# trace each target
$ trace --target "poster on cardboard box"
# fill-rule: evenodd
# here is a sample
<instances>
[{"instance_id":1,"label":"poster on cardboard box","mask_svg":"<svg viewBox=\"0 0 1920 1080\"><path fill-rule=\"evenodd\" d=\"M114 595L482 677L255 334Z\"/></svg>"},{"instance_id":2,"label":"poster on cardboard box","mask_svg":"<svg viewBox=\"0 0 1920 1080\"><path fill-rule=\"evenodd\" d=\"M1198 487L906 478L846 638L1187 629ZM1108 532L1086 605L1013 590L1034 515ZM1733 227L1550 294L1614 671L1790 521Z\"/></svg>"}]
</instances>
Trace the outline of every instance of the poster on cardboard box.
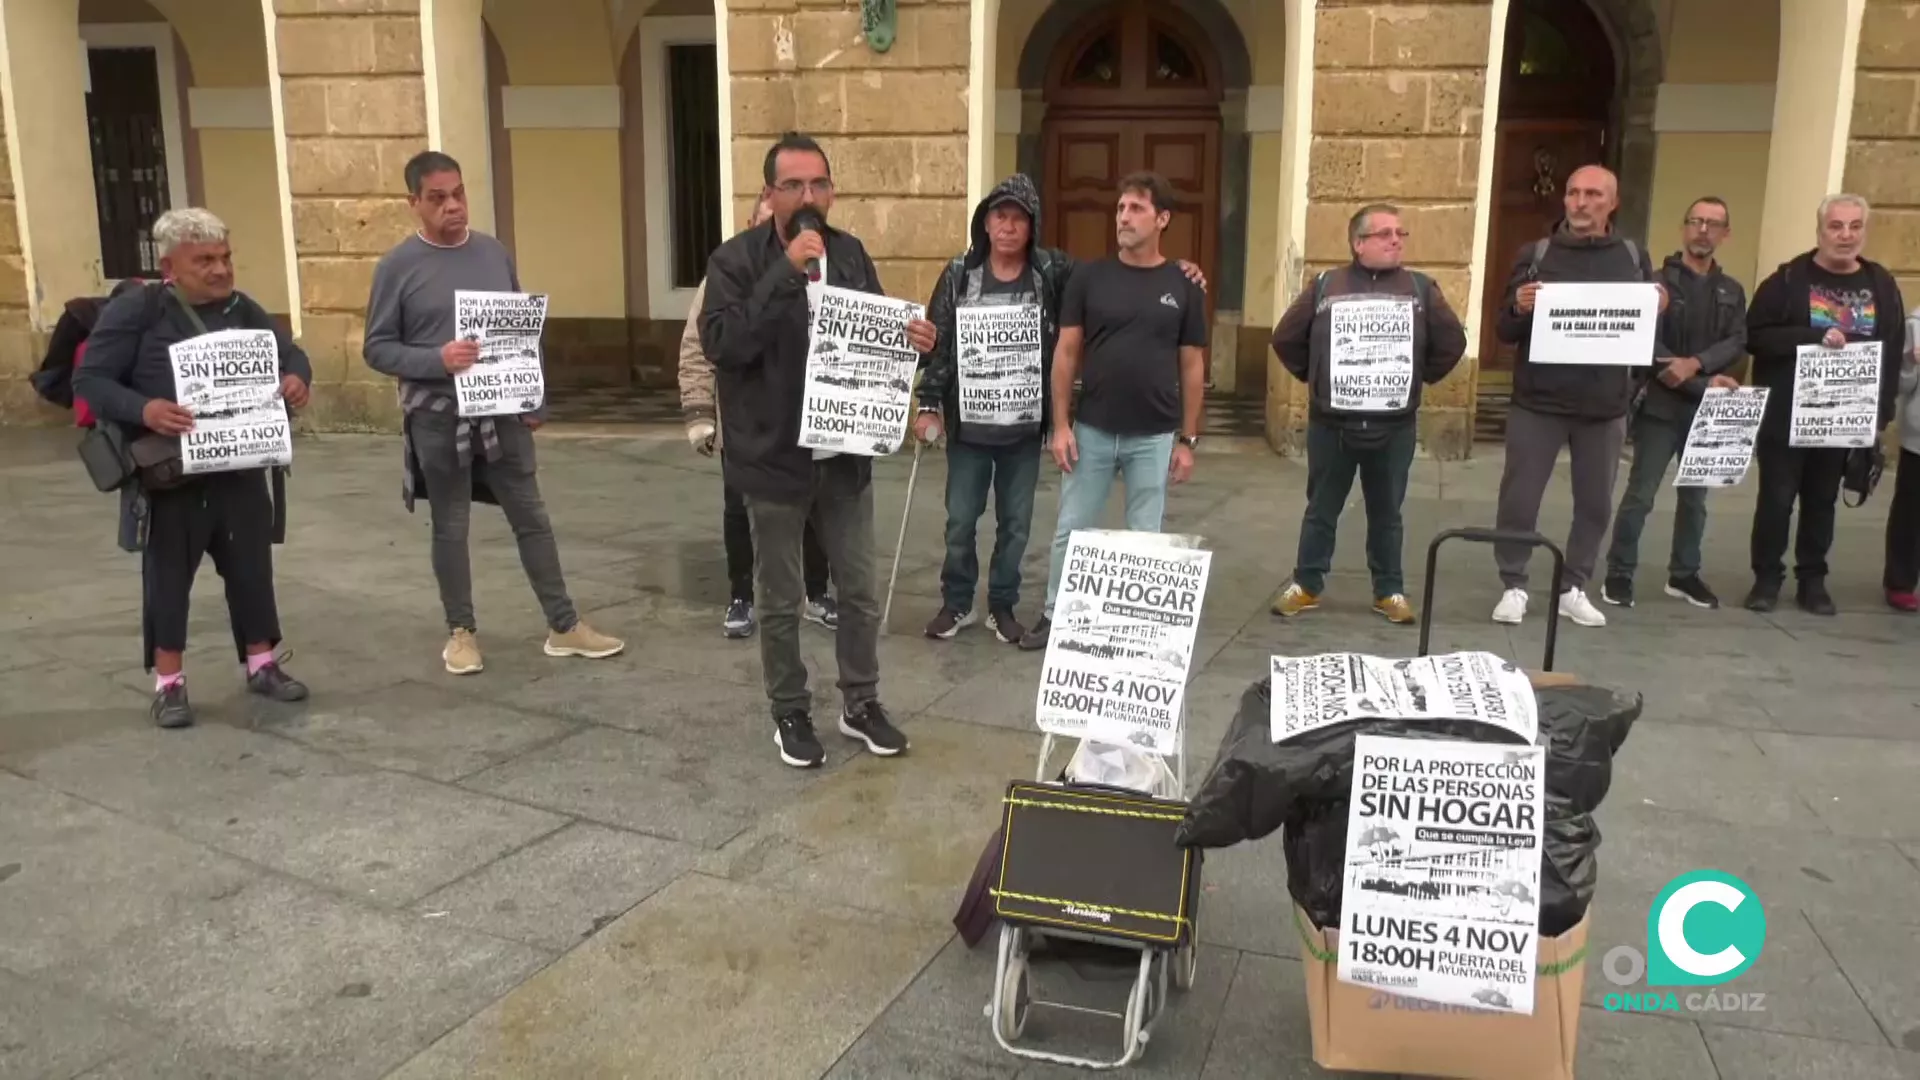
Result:
<instances>
[{"instance_id":1,"label":"poster on cardboard box","mask_svg":"<svg viewBox=\"0 0 1920 1080\"><path fill-rule=\"evenodd\" d=\"M1333 653L1302 657L1271 657L1270 735L1275 744L1334 724L1363 719L1453 719L1478 721L1508 730L1524 743L1534 743L1538 732L1538 707L1533 689L1525 670L1492 652L1470 651L1406 659L1390 659L1354 653Z\"/></svg>"},{"instance_id":2,"label":"poster on cardboard box","mask_svg":"<svg viewBox=\"0 0 1920 1080\"><path fill-rule=\"evenodd\" d=\"M1651 366L1659 315L1659 288L1651 283L1545 283L1536 294L1528 355L1529 363L1625 366Z\"/></svg>"},{"instance_id":3,"label":"poster on cardboard box","mask_svg":"<svg viewBox=\"0 0 1920 1080\"><path fill-rule=\"evenodd\" d=\"M960 422L964 425L1015 427L1040 423L1043 399L1042 370L1042 312L1039 304L1030 304L956 307L956 341Z\"/></svg>"},{"instance_id":4,"label":"poster on cardboard box","mask_svg":"<svg viewBox=\"0 0 1920 1080\"><path fill-rule=\"evenodd\" d=\"M809 289L814 299L799 445L806 449L882 457L896 452L904 439L912 404L911 397L920 357L906 337L906 323L924 317L924 307L916 303L840 287L821 285Z\"/></svg>"},{"instance_id":5,"label":"poster on cardboard box","mask_svg":"<svg viewBox=\"0 0 1920 1080\"><path fill-rule=\"evenodd\" d=\"M291 461L291 421L281 394L278 344L272 330L222 330L201 335L169 346L176 402L194 415L194 427L180 438L183 473L191 475L289 465Z\"/></svg>"},{"instance_id":6,"label":"poster on cardboard box","mask_svg":"<svg viewBox=\"0 0 1920 1080\"><path fill-rule=\"evenodd\" d=\"M1769 389L1765 387L1720 388L1707 389L1692 422L1674 481L1676 487L1722 487L1739 485L1750 468L1756 441L1764 416Z\"/></svg>"},{"instance_id":7,"label":"poster on cardboard box","mask_svg":"<svg viewBox=\"0 0 1920 1080\"><path fill-rule=\"evenodd\" d=\"M1414 303L1408 299L1338 299L1330 304L1329 385L1333 409L1356 412L1394 412L1405 408L1411 399L1415 376L1413 351L1414 335Z\"/></svg>"},{"instance_id":8,"label":"poster on cardboard box","mask_svg":"<svg viewBox=\"0 0 1920 1080\"><path fill-rule=\"evenodd\" d=\"M1532 1015L1534 1008L1541 888L1545 753L1544 748L1362 735L1356 738L1336 975L1342 981L1413 999L1495 1012Z\"/></svg>"},{"instance_id":9,"label":"poster on cardboard box","mask_svg":"<svg viewBox=\"0 0 1920 1080\"><path fill-rule=\"evenodd\" d=\"M549 298L544 294L455 290L455 338L478 343L480 351L474 365L454 376L458 413L462 417L512 416L533 412L545 402L542 337Z\"/></svg>"},{"instance_id":10,"label":"poster on cardboard box","mask_svg":"<svg viewBox=\"0 0 1920 1080\"><path fill-rule=\"evenodd\" d=\"M1165 755L1178 751L1179 730L1212 553L1172 546L1159 534L1076 530L1071 535L1040 682L1036 719L1041 730Z\"/></svg>"},{"instance_id":11,"label":"poster on cardboard box","mask_svg":"<svg viewBox=\"0 0 1920 1080\"><path fill-rule=\"evenodd\" d=\"M1853 343L1837 350L1818 345L1802 346L1797 349L1789 445L1813 448L1860 448L1873 446L1878 433L1882 345L1879 341Z\"/></svg>"}]
</instances>

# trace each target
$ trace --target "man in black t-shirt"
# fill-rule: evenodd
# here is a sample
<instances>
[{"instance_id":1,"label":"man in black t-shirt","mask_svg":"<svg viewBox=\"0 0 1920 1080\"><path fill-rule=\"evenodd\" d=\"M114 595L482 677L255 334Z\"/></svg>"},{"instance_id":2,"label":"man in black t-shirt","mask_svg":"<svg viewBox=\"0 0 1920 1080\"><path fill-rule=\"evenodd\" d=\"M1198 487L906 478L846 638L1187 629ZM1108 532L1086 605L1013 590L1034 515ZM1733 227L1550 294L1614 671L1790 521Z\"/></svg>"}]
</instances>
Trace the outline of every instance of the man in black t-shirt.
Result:
<instances>
[{"instance_id":1,"label":"man in black t-shirt","mask_svg":"<svg viewBox=\"0 0 1920 1080\"><path fill-rule=\"evenodd\" d=\"M1117 255L1075 269L1062 302L1052 379L1050 451L1064 473L1043 618L1020 640L1022 649L1045 649L1071 532L1098 525L1116 477L1126 486L1126 528L1157 533L1161 528L1168 482L1181 483L1191 476L1202 414L1206 333L1204 291L1159 250L1174 207L1170 184L1156 174L1140 173L1122 179L1116 212ZM1077 422L1070 417L1076 376L1083 381Z\"/></svg>"},{"instance_id":2,"label":"man in black t-shirt","mask_svg":"<svg viewBox=\"0 0 1920 1080\"><path fill-rule=\"evenodd\" d=\"M1839 494L1849 450L1817 438L1794 440L1795 409L1813 419L1832 408L1834 420L1842 415L1833 402L1834 388L1798 386L1799 349L1816 345L1835 350L1874 340L1880 343L1875 439L1892 420L1905 337L1905 312L1900 290L1886 267L1861 257L1866 241L1868 204L1855 195L1833 195L1821 204L1816 249L1781 265L1755 292L1747 323L1755 384L1771 388L1755 451L1760 486L1750 540L1754 584L1744 606L1763 613L1775 608L1785 576L1784 556L1796 501L1801 516L1794 546L1797 605L1812 614L1833 615L1836 609L1825 585Z\"/></svg>"}]
</instances>

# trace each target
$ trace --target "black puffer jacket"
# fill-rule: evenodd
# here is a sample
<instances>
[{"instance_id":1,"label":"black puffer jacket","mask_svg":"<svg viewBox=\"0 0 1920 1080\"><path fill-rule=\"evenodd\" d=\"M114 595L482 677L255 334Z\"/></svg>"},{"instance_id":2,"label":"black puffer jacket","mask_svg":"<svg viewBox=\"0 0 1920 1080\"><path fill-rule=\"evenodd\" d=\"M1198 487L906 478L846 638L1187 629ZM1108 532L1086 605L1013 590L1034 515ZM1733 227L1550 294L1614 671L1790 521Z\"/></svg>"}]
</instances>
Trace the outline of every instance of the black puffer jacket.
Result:
<instances>
[{"instance_id":1,"label":"black puffer jacket","mask_svg":"<svg viewBox=\"0 0 1920 1080\"><path fill-rule=\"evenodd\" d=\"M1051 373L1061 302L1075 262L1065 251L1040 247L1040 194L1030 179L1021 173L1004 180L977 205L972 218L969 251L948 263L927 303L927 317L937 330L936 348L926 358L918 392L920 407L941 409L946 432L954 441L1009 443L1047 432L1051 425ZM1037 426L963 430L960 422L956 353L956 308L983 303L982 292L991 246L985 225L988 208L1005 198L1012 198L1032 218L1027 268L1042 310L1042 418Z\"/></svg>"}]
</instances>

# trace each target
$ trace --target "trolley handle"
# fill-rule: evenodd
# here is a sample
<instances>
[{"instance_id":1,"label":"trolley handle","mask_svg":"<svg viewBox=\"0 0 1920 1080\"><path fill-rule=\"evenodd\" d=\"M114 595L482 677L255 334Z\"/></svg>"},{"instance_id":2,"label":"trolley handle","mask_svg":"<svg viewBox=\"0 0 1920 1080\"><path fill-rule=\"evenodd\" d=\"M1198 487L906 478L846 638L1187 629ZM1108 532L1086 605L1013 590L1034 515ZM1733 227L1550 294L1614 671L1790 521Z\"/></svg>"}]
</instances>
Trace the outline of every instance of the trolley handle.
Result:
<instances>
[{"instance_id":1,"label":"trolley handle","mask_svg":"<svg viewBox=\"0 0 1920 1080\"><path fill-rule=\"evenodd\" d=\"M1552 672L1555 660L1559 619L1559 598L1564 589L1565 557L1559 546L1539 532L1476 526L1448 529L1436 535L1428 547L1421 608L1418 656L1429 655L1439 547L1450 538L1485 544L1514 544L1547 548L1553 559L1553 591L1549 609L1543 670Z\"/></svg>"}]
</instances>

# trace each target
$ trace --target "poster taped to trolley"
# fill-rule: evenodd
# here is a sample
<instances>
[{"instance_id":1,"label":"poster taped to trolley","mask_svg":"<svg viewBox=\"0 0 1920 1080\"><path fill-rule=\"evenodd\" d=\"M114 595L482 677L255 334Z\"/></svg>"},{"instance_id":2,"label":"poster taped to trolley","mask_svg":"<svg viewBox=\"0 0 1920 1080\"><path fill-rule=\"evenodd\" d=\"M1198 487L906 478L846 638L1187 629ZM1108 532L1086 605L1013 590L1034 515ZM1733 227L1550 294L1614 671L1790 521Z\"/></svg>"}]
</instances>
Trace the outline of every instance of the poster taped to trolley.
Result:
<instances>
[{"instance_id":1,"label":"poster taped to trolley","mask_svg":"<svg viewBox=\"0 0 1920 1080\"><path fill-rule=\"evenodd\" d=\"M1476 721L1504 729L1526 743L1537 740L1539 706L1526 670L1495 653L1467 651L1415 658L1391 659L1354 653L1334 653L1303 657L1271 657L1270 739L1277 744L1330 725L1356 720L1458 719Z\"/></svg>"}]
</instances>

